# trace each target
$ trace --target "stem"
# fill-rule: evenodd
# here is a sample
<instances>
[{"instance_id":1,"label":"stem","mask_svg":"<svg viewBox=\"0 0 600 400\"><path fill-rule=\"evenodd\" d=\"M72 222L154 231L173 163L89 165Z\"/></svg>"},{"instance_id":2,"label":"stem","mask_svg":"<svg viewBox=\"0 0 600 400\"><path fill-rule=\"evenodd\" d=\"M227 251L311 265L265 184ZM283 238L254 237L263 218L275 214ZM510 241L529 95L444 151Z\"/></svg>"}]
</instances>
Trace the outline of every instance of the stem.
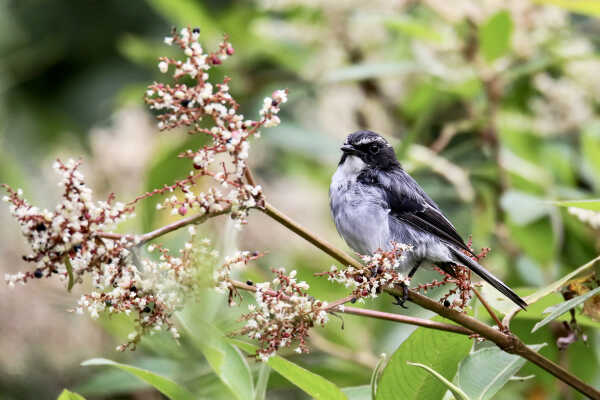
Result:
<instances>
[{"instance_id":1,"label":"stem","mask_svg":"<svg viewBox=\"0 0 600 400\"><path fill-rule=\"evenodd\" d=\"M413 302L442 316L457 323L463 327L493 342L503 350L509 353L519 355L542 368L588 397L600 400L600 392L570 373L565 369L526 346L522 341L511 333L504 333L480 321L460 312L450 309L427 297L409 290L409 299ZM344 265L350 265L356 268L362 268L361 264L343 252L304 228L300 225L268 203L261 210L266 214L311 243ZM402 290L390 288L385 290L393 295L402 296ZM395 316L393 320L401 315L390 314ZM374 318L375 315L368 315ZM408 323L410 321L401 321Z\"/></svg>"},{"instance_id":2,"label":"stem","mask_svg":"<svg viewBox=\"0 0 600 400\"><path fill-rule=\"evenodd\" d=\"M227 206L223 210L194 215L177 221L137 237L138 241L135 245L140 246L156 238L181 228L190 224L199 224L205 222L207 219L224 214L229 212L231 208ZM97 236L104 239L119 240L125 238L132 241L136 241L136 237L132 235L121 234L109 232L98 232Z\"/></svg>"},{"instance_id":3,"label":"stem","mask_svg":"<svg viewBox=\"0 0 600 400\"><path fill-rule=\"evenodd\" d=\"M505 329L501 322L494 312L491 307L480 293L473 288L471 288L471 289L485 308L486 309L488 313L497 324L500 330L503 331Z\"/></svg>"},{"instance_id":4,"label":"stem","mask_svg":"<svg viewBox=\"0 0 600 400\"><path fill-rule=\"evenodd\" d=\"M368 309L366 309L344 306L341 312L348 314L380 319L408 324L439 330L466 335L473 335L475 332L461 326L449 324L421 318L407 316L399 314L389 313Z\"/></svg>"}]
</instances>

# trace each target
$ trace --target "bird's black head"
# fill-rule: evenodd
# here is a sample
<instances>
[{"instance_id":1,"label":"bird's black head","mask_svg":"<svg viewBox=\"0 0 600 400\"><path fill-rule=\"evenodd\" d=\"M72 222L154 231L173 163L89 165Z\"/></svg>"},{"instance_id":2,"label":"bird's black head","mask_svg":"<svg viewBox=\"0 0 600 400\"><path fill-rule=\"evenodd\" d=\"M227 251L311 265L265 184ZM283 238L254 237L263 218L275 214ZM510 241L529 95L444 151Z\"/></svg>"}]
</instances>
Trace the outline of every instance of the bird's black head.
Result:
<instances>
[{"instance_id":1,"label":"bird's black head","mask_svg":"<svg viewBox=\"0 0 600 400\"><path fill-rule=\"evenodd\" d=\"M395 154L393 147L382 137L376 133L366 130L362 130L353 133L348 136L341 148L343 154L339 164L343 164L347 157L352 156L357 156L366 164L371 167L381 169L387 169L400 166Z\"/></svg>"}]
</instances>

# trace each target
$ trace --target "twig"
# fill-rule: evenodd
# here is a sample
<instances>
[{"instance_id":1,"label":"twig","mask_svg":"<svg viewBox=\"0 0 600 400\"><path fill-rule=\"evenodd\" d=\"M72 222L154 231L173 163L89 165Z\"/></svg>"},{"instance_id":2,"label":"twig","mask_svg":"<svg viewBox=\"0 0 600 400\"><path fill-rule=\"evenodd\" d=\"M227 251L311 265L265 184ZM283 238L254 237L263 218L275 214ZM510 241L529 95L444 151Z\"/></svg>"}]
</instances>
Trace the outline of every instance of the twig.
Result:
<instances>
[{"instance_id":1,"label":"twig","mask_svg":"<svg viewBox=\"0 0 600 400\"><path fill-rule=\"evenodd\" d=\"M137 240L136 245L140 246L158 237L179 229L190 224L199 224L204 222L208 219L214 217L230 212L230 207L225 207L223 210L210 212L191 216L177 221L137 237L132 235L122 234L107 232L98 232L97 236L101 238L116 240L120 240L124 238L133 241Z\"/></svg>"},{"instance_id":2,"label":"twig","mask_svg":"<svg viewBox=\"0 0 600 400\"><path fill-rule=\"evenodd\" d=\"M502 324L502 323L496 315L491 307L484 298L478 291L473 288L470 289L473 291L487 311L488 313L497 324L500 330L503 331L506 329Z\"/></svg>"},{"instance_id":3,"label":"twig","mask_svg":"<svg viewBox=\"0 0 600 400\"><path fill-rule=\"evenodd\" d=\"M470 336L474 334L475 332L461 326L449 324L421 318L407 316L399 314L389 313L368 309L366 309L344 306L341 312L348 314L363 316L368 317L403 323L439 330L461 334Z\"/></svg>"}]
</instances>

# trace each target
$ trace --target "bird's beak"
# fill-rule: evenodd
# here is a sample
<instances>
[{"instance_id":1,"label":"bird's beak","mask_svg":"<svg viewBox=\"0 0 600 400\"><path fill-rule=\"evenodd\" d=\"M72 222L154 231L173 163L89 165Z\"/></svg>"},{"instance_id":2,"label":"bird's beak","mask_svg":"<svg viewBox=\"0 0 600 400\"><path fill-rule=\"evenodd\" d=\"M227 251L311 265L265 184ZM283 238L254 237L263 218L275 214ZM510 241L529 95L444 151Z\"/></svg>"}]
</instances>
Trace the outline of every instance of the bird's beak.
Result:
<instances>
[{"instance_id":1,"label":"bird's beak","mask_svg":"<svg viewBox=\"0 0 600 400\"><path fill-rule=\"evenodd\" d=\"M356 150L353 146L346 144L345 144L340 147L340 149L341 151L346 154L356 154Z\"/></svg>"}]
</instances>

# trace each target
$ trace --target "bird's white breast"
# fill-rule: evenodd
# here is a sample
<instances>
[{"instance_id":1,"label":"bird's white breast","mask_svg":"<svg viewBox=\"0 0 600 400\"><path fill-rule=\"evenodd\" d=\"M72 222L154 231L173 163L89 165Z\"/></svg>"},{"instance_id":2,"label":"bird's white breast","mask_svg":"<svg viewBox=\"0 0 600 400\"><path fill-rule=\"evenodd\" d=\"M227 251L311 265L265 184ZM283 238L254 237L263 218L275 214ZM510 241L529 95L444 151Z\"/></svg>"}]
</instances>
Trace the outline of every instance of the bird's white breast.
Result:
<instances>
[{"instance_id":1,"label":"bird's white breast","mask_svg":"<svg viewBox=\"0 0 600 400\"><path fill-rule=\"evenodd\" d=\"M347 156L343 163L340 165L338 167L332 178L331 189L337 188L341 185L347 185L349 181L350 183L354 182L362 170L367 166L359 157L355 156Z\"/></svg>"}]
</instances>

